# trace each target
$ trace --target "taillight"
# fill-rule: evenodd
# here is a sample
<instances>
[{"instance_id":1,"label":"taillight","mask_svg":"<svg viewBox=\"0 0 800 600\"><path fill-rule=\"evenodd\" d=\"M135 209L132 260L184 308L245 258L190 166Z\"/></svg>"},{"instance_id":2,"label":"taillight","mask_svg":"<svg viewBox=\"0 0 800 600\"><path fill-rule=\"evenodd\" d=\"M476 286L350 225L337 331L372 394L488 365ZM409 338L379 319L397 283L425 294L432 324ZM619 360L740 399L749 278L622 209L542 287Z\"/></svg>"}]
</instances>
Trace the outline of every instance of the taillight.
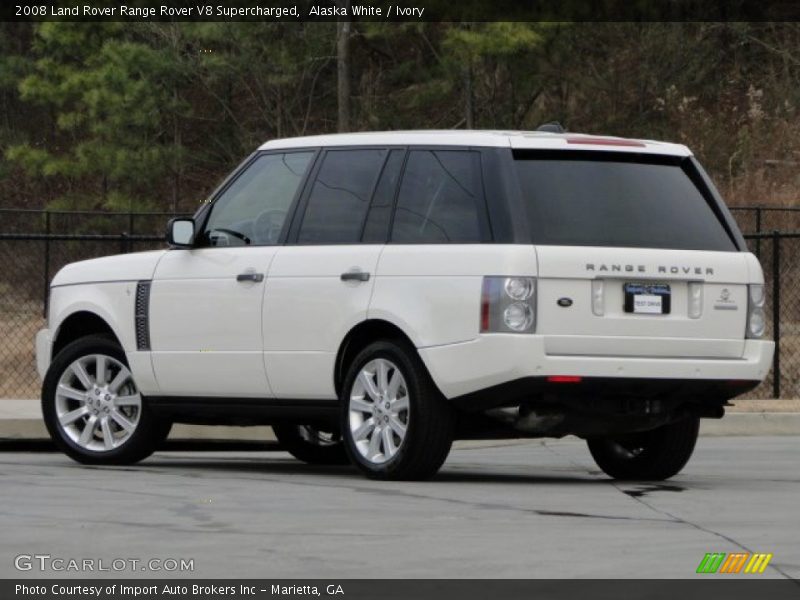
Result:
<instances>
[{"instance_id":1,"label":"taillight","mask_svg":"<svg viewBox=\"0 0 800 600\"><path fill-rule=\"evenodd\" d=\"M764 308L765 302L765 293L764 286L760 284L752 284L748 286L748 313L746 335L747 338L758 339L764 335L766 327L766 316Z\"/></svg>"},{"instance_id":2,"label":"taillight","mask_svg":"<svg viewBox=\"0 0 800 600\"><path fill-rule=\"evenodd\" d=\"M554 376L547 376L547 382L552 383L579 383L582 381L582 377L578 376L571 376L558 375Z\"/></svg>"},{"instance_id":3,"label":"taillight","mask_svg":"<svg viewBox=\"0 0 800 600\"><path fill-rule=\"evenodd\" d=\"M626 139L608 138L599 138L576 136L574 137L567 137L566 141L569 144L596 145L607 146L641 147L646 147L645 143L639 141Z\"/></svg>"},{"instance_id":4,"label":"taillight","mask_svg":"<svg viewBox=\"0 0 800 600\"><path fill-rule=\"evenodd\" d=\"M480 333L531 333L535 332L536 286L536 279L531 277L506 277L488 276L483 278L481 301L480 324Z\"/></svg>"}]
</instances>

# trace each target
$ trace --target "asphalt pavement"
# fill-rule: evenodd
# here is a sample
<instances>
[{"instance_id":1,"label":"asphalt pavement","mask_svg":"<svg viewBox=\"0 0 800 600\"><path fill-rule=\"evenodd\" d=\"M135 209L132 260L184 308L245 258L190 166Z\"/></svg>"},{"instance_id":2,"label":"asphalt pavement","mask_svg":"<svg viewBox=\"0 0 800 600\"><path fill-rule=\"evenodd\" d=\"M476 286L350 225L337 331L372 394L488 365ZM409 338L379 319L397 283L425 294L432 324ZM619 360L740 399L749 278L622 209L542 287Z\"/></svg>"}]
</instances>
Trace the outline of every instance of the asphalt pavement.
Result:
<instances>
[{"instance_id":1,"label":"asphalt pavement","mask_svg":"<svg viewBox=\"0 0 800 600\"><path fill-rule=\"evenodd\" d=\"M691 578L707 552L758 552L774 554L762 575L701 575L705 577L757 577L800 578L800 436L701 437L694 457L682 474L663 484L613 482L598 471L580 440L459 443L436 479L428 482L379 482L366 480L350 467L315 467L302 464L283 452L161 452L135 467L104 468L81 466L55 452L0 452L0 577L78 577L449 578ZM86 560L92 561L93 572L71 570Z\"/></svg>"}]
</instances>

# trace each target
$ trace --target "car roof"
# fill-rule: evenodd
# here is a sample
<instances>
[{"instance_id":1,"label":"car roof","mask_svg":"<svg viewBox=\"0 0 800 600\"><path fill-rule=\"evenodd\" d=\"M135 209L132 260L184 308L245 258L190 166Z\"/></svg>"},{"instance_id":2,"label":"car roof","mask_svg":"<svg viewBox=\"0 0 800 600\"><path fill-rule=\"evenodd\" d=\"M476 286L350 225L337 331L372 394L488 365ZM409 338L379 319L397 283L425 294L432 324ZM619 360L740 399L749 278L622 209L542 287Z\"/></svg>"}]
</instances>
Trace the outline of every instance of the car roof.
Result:
<instances>
[{"instance_id":1,"label":"car roof","mask_svg":"<svg viewBox=\"0 0 800 600\"><path fill-rule=\"evenodd\" d=\"M691 152L685 145L649 140L633 139L609 136L600 136L577 133L558 133L531 131L452 130L427 130L347 133L309 136L277 139L266 142L258 149L266 150L320 147L360 146L375 145L392 145L502 147L515 149L582 150L627 152L681 156L692 156Z\"/></svg>"}]
</instances>

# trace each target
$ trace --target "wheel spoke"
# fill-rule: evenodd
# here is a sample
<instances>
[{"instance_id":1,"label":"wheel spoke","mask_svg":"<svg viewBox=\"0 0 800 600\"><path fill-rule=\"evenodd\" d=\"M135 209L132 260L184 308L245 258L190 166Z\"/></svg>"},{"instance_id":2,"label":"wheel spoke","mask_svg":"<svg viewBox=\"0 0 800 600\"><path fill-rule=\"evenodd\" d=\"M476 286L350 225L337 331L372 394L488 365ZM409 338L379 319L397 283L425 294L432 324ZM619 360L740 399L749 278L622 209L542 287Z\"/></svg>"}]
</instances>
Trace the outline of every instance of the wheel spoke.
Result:
<instances>
[{"instance_id":1,"label":"wheel spoke","mask_svg":"<svg viewBox=\"0 0 800 600\"><path fill-rule=\"evenodd\" d=\"M57 388L57 395L65 397L72 400L80 401L84 401L86 397L86 393L76 389L63 383L60 383Z\"/></svg>"},{"instance_id":2,"label":"wheel spoke","mask_svg":"<svg viewBox=\"0 0 800 600\"><path fill-rule=\"evenodd\" d=\"M389 381L387 392L387 398L391 401L397 398L398 393L403 379L401 374L400 374L399 370L395 369Z\"/></svg>"},{"instance_id":3,"label":"wheel spoke","mask_svg":"<svg viewBox=\"0 0 800 600\"><path fill-rule=\"evenodd\" d=\"M96 415L92 415L88 420L79 438L78 443L83 446L87 446L92 439L95 430L98 422L98 419Z\"/></svg>"},{"instance_id":4,"label":"wheel spoke","mask_svg":"<svg viewBox=\"0 0 800 600\"><path fill-rule=\"evenodd\" d=\"M408 396L403 396L392 401L391 402L391 410L395 412L395 413L399 413L409 408L409 401Z\"/></svg>"},{"instance_id":5,"label":"wheel spoke","mask_svg":"<svg viewBox=\"0 0 800 600\"><path fill-rule=\"evenodd\" d=\"M95 378L99 386L103 386L106 382L106 357L102 355L96 355L95 358L96 367L95 374Z\"/></svg>"},{"instance_id":6,"label":"wheel spoke","mask_svg":"<svg viewBox=\"0 0 800 600\"><path fill-rule=\"evenodd\" d=\"M86 370L80 362L76 361L72 366L72 372L78 379L87 391L91 389L94 383L92 379Z\"/></svg>"},{"instance_id":7,"label":"wheel spoke","mask_svg":"<svg viewBox=\"0 0 800 600\"><path fill-rule=\"evenodd\" d=\"M382 436L383 446L383 453L387 458L392 456L396 453L397 449L394 442L394 437L392 431L389 427L384 427L381 432Z\"/></svg>"},{"instance_id":8,"label":"wheel spoke","mask_svg":"<svg viewBox=\"0 0 800 600\"><path fill-rule=\"evenodd\" d=\"M375 428L372 433L369 443L368 450L368 458L372 459L376 457L380 452L380 448L382 437L380 428Z\"/></svg>"},{"instance_id":9,"label":"wheel spoke","mask_svg":"<svg viewBox=\"0 0 800 600\"><path fill-rule=\"evenodd\" d=\"M122 385L124 383L128 380L129 374L126 369L121 369L114 378L109 384L109 389L112 393L116 393Z\"/></svg>"},{"instance_id":10,"label":"wheel spoke","mask_svg":"<svg viewBox=\"0 0 800 600\"><path fill-rule=\"evenodd\" d=\"M360 425L353 433L353 438L356 442L364 439L373 431L375 427L375 423L373 419L369 418Z\"/></svg>"},{"instance_id":11,"label":"wheel spoke","mask_svg":"<svg viewBox=\"0 0 800 600\"><path fill-rule=\"evenodd\" d=\"M104 444L105 449L108 450L112 449L114 445L114 440L109 420L107 417L101 420L101 427L103 436Z\"/></svg>"},{"instance_id":12,"label":"wheel spoke","mask_svg":"<svg viewBox=\"0 0 800 600\"><path fill-rule=\"evenodd\" d=\"M359 375L359 379L370 398L374 401L378 401L380 394L376 388L371 376L367 372L362 370Z\"/></svg>"},{"instance_id":13,"label":"wheel spoke","mask_svg":"<svg viewBox=\"0 0 800 600\"><path fill-rule=\"evenodd\" d=\"M112 410L109 416L128 433L132 432L135 428L134 424L118 411Z\"/></svg>"},{"instance_id":14,"label":"wheel spoke","mask_svg":"<svg viewBox=\"0 0 800 600\"><path fill-rule=\"evenodd\" d=\"M406 425L401 422L398 418L394 416L390 416L389 421L389 425L394 432L399 436L401 440L404 438L407 429Z\"/></svg>"},{"instance_id":15,"label":"wheel spoke","mask_svg":"<svg viewBox=\"0 0 800 600\"><path fill-rule=\"evenodd\" d=\"M387 362L383 360L379 360L377 367L377 382L378 388L381 393L386 394L388 390L389 385L388 380L388 367Z\"/></svg>"},{"instance_id":16,"label":"wheel spoke","mask_svg":"<svg viewBox=\"0 0 800 600\"><path fill-rule=\"evenodd\" d=\"M139 406L141 403L141 398L140 394L136 393L131 395L125 396L119 396L114 399L114 406L118 407L127 406Z\"/></svg>"},{"instance_id":17,"label":"wheel spoke","mask_svg":"<svg viewBox=\"0 0 800 600\"><path fill-rule=\"evenodd\" d=\"M365 398L355 397L351 397L350 402L350 410L365 413L372 413L373 405L365 401Z\"/></svg>"},{"instance_id":18,"label":"wheel spoke","mask_svg":"<svg viewBox=\"0 0 800 600\"><path fill-rule=\"evenodd\" d=\"M69 425L89 412L88 408L85 405L59 416L59 421L63 427Z\"/></svg>"}]
</instances>

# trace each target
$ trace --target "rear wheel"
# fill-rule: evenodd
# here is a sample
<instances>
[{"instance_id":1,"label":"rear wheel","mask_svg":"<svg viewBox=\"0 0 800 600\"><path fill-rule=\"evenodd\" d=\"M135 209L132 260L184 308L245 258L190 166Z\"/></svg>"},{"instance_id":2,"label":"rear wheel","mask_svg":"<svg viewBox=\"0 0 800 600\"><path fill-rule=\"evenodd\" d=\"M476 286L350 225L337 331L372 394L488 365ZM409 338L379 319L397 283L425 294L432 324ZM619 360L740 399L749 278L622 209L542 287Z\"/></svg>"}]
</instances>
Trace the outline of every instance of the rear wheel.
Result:
<instances>
[{"instance_id":1,"label":"rear wheel","mask_svg":"<svg viewBox=\"0 0 800 600\"><path fill-rule=\"evenodd\" d=\"M596 463L605 473L614 478L622 480L664 480L676 475L686 464L692 455L699 432L699 418L689 417L650 431L605 438L596 438L588 440L589 449Z\"/></svg>"},{"instance_id":2,"label":"rear wheel","mask_svg":"<svg viewBox=\"0 0 800 600\"><path fill-rule=\"evenodd\" d=\"M275 425L273 430L277 439L283 448L297 459L310 464L331 465L341 465L349 463L341 436L338 432L326 431L310 425Z\"/></svg>"},{"instance_id":3,"label":"rear wheel","mask_svg":"<svg viewBox=\"0 0 800 600\"><path fill-rule=\"evenodd\" d=\"M138 390L122 349L116 341L107 336L91 335L80 339L66 346L54 359L45 377L42 390L42 408L45 423L52 439L59 448L76 461L89 464L130 464L146 458L166 439L171 427L170 423L155 416Z\"/></svg>"},{"instance_id":4,"label":"rear wheel","mask_svg":"<svg viewBox=\"0 0 800 600\"><path fill-rule=\"evenodd\" d=\"M350 366L344 381L341 400L342 405L341 428L347 451L353 463L370 478L397 480L425 479L434 475L445 461L453 440L455 416L451 407L437 389L415 351L405 344L392 341L382 341L368 345L355 359Z\"/></svg>"}]
</instances>

